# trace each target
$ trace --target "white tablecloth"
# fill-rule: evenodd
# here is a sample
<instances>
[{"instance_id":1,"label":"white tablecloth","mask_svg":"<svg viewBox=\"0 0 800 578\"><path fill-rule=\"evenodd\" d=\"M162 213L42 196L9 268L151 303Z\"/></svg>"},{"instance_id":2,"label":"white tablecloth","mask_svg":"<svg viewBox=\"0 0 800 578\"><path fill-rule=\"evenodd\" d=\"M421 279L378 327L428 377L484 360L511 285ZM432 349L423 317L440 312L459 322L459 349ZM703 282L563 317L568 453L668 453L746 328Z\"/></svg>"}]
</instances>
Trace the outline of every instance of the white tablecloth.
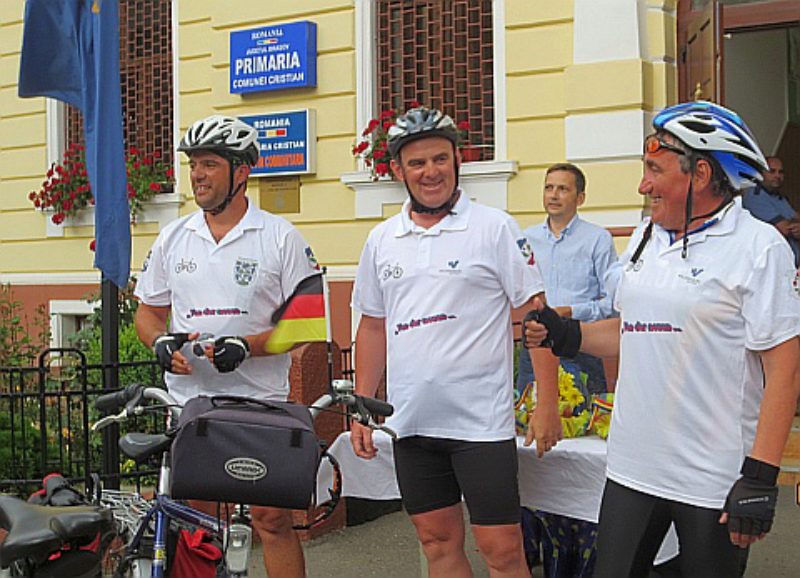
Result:
<instances>
[{"instance_id":1,"label":"white tablecloth","mask_svg":"<svg viewBox=\"0 0 800 578\"><path fill-rule=\"evenodd\" d=\"M535 447L523 447L521 438L517 438L520 494L522 506L596 523L598 519L603 488L605 483L606 442L597 436L564 439L541 459L536 457ZM376 431L373 438L378 451L377 457L369 461L358 458L352 450L349 433L339 435L328 451L340 462L343 477L342 496L382 500L400 498L394 471L391 438L382 432ZM659 562L672 558L678 551L678 543L674 528L670 528L657 558ZM331 469L324 460L318 478L318 501L324 499L331 482Z\"/></svg>"}]
</instances>

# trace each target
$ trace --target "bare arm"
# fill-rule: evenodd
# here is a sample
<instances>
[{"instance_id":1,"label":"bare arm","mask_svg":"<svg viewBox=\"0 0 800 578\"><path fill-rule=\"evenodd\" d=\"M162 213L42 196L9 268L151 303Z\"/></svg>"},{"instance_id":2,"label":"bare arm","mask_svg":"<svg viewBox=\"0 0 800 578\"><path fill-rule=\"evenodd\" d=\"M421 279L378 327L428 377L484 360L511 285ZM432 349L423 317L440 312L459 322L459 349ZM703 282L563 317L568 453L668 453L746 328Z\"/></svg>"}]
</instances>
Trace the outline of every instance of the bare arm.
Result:
<instances>
[{"instance_id":1,"label":"bare arm","mask_svg":"<svg viewBox=\"0 0 800 578\"><path fill-rule=\"evenodd\" d=\"M581 323L581 332L582 338L580 351L593 355L597 357L606 358L615 357L619 356L620 346L620 318L611 318L594 322L586 323Z\"/></svg>"},{"instance_id":2,"label":"bare arm","mask_svg":"<svg viewBox=\"0 0 800 578\"><path fill-rule=\"evenodd\" d=\"M547 349L541 348L533 348L522 351L530 355L536 378L536 406L529 420L529 424L524 445L530 445L535 438L538 457L542 457L546 451L552 449L562 437L561 424L558 408L559 393L558 386L558 375L559 359ZM545 293L540 293L534 296L519 309L527 311L538 307L538 303L546 304Z\"/></svg>"},{"instance_id":3,"label":"bare arm","mask_svg":"<svg viewBox=\"0 0 800 578\"><path fill-rule=\"evenodd\" d=\"M139 338L147 347L151 347L156 338L167 330L167 322L170 310L169 306L159 307L151 306L140 302L137 308L135 319L135 327Z\"/></svg>"},{"instance_id":4,"label":"bare arm","mask_svg":"<svg viewBox=\"0 0 800 578\"><path fill-rule=\"evenodd\" d=\"M384 319L362 315L357 330L355 352L356 393L367 396L374 397L384 372L386 364L386 336Z\"/></svg>"},{"instance_id":5,"label":"bare arm","mask_svg":"<svg viewBox=\"0 0 800 578\"><path fill-rule=\"evenodd\" d=\"M386 342L385 319L362 315L357 329L355 351L355 374L356 384L355 389L357 394L373 397L383 376L386 365ZM351 442L356 455L365 459L372 459L377 453L377 449L373 442L371 429L354 421L351 425Z\"/></svg>"},{"instance_id":6,"label":"bare arm","mask_svg":"<svg viewBox=\"0 0 800 578\"><path fill-rule=\"evenodd\" d=\"M766 383L754 445L750 457L779 467L795 412L799 392L798 390L797 367L800 350L800 338L794 338L760 354L764 369Z\"/></svg>"},{"instance_id":7,"label":"bare arm","mask_svg":"<svg viewBox=\"0 0 800 578\"><path fill-rule=\"evenodd\" d=\"M786 219L783 219L773 224L777 230L785 237L792 237L792 222Z\"/></svg>"}]
</instances>

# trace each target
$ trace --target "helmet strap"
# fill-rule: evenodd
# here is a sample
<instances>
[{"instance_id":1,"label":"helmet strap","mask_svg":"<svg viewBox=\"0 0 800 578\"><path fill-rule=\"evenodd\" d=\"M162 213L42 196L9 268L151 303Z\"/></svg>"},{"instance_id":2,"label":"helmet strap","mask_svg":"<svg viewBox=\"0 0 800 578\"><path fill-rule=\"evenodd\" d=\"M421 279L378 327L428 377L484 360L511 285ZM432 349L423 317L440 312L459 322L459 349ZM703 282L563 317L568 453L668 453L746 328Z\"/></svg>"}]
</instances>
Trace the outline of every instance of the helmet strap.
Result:
<instances>
[{"instance_id":1,"label":"helmet strap","mask_svg":"<svg viewBox=\"0 0 800 578\"><path fill-rule=\"evenodd\" d=\"M244 185L244 181L238 184L234 190L233 183L233 176L236 169L241 165L229 159L229 191L225 198L222 202L215 207L207 209L203 209L205 212L215 216L221 214L227 207L242 188Z\"/></svg>"}]
</instances>

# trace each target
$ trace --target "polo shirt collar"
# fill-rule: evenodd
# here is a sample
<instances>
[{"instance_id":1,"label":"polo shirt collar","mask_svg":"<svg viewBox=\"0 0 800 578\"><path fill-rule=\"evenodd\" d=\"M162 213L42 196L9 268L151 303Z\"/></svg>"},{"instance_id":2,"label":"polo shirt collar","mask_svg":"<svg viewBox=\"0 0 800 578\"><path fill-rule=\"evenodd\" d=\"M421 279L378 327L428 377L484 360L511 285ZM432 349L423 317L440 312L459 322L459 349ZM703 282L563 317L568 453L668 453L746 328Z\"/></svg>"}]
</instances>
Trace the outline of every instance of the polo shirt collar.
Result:
<instances>
[{"instance_id":1,"label":"polo shirt collar","mask_svg":"<svg viewBox=\"0 0 800 578\"><path fill-rule=\"evenodd\" d=\"M715 214L709 218L702 224L689 231L689 238L688 245L704 242L708 236L723 236L729 234L734 231L735 227L743 212L742 201L741 196L736 196L732 201ZM672 236L670 232L656 225L662 234L666 236L669 249L675 249L680 250L682 247L682 239L672 240Z\"/></svg>"},{"instance_id":2,"label":"polo shirt collar","mask_svg":"<svg viewBox=\"0 0 800 578\"><path fill-rule=\"evenodd\" d=\"M466 230L471 206L471 202L464 190L458 187L459 198L452 210L454 214L448 214L440 221L429 229L425 230L417 226L410 217L410 210L411 204L410 199L406 199L401 209L400 218L395 234L396 237L401 237L420 229L427 234L438 234L443 231L451 231Z\"/></svg>"},{"instance_id":3,"label":"polo shirt collar","mask_svg":"<svg viewBox=\"0 0 800 578\"><path fill-rule=\"evenodd\" d=\"M259 211L250 199L247 199L247 210L240 220L222 240L220 244L228 242L239 237L246 230L263 228L263 223L259 217ZM216 244L205 220L204 211L200 210L190 216L185 223L184 227L209 240Z\"/></svg>"}]
</instances>

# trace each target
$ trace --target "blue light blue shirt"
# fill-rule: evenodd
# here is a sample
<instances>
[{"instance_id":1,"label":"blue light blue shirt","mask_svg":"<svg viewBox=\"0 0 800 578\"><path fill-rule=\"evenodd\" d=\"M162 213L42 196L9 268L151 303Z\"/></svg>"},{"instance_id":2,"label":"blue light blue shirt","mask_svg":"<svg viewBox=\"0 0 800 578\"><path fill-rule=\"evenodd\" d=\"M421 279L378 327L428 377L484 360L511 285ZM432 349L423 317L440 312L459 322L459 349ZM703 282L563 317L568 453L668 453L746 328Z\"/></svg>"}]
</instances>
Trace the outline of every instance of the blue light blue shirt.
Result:
<instances>
[{"instance_id":1,"label":"blue light blue shirt","mask_svg":"<svg viewBox=\"0 0 800 578\"><path fill-rule=\"evenodd\" d=\"M759 185L746 191L743 196L743 205L753 216L762 221L775 225L783 220L790 220L797 216L797 213L787 199L779 193L772 193ZM784 237L788 242L795 256L795 264L800 266L800 242L792 237Z\"/></svg>"},{"instance_id":2,"label":"blue light blue shirt","mask_svg":"<svg viewBox=\"0 0 800 578\"><path fill-rule=\"evenodd\" d=\"M610 233L603 228L582 220L576 214L557 239L546 222L528 227L524 232L533 248L534 256L544 279L547 302L551 306L571 306L572 318L582 321L593 321L614 316L611 296L604 290L603 279L607 270L618 259Z\"/></svg>"}]
</instances>

